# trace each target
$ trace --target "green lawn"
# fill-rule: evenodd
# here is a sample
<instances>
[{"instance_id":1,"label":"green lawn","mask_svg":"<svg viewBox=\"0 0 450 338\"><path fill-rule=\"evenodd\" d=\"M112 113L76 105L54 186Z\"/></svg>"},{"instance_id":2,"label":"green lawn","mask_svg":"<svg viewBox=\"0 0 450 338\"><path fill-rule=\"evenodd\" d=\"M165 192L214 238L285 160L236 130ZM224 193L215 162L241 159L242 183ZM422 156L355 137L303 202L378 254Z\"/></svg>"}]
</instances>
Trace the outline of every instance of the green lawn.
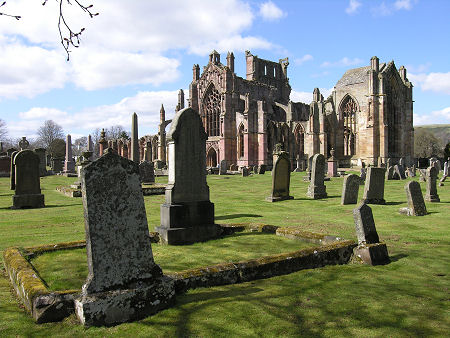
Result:
<instances>
[{"instance_id":1,"label":"green lawn","mask_svg":"<svg viewBox=\"0 0 450 338\"><path fill-rule=\"evenodd\" d=\"M449 235L450 183L443 187L437 187L442 203L427 203L429 215L422 217L407 217L398 213L398 209L406 206L405 181L387 181L385 191L386 206L373 205L372 209L380 239L386 242L392 261L389 265L375 267L359 265L333 266L235 285L197 289L178 297L175 306L143 320L110 328L82 328L73 315L62 322L36 325L22 307L11 288L2 265L0 280L0 336L104 336L108 335L129 336L191 336L223 337L236 336L395 336L447 336L449 329L449 286L450 254ZM293 173L291 179L291 193L296 199L275 203L264 202L264 198L270 194L271 178L269 173L250 177L230 176L209 176L208 180L217 223L262 223L283 226L301 226L304 230L334 235L355 240L352 205L340 206L342 179L337 177L326 183L329 198L315 201L306 198L307 182L302 181L303 173ZM42 209L9 210L12 201L8 178L0 178L0 252L10 246L32 246L84 239L83 213L81 199L65 197L54 189L59 185L68 185L77 179L53 176L42 178L42 189L47 207ZM288 250L290 245L303 245L269 235L246 235L183 247L163 247L154 244L155 260L167 272L200 265L238 259L246 259L256 255ZM82 248L71 252L66 263L60 253L54 258L55 266L71 265L73 276L64 276L76 287L82 282L86 267ZM152 232L159 222L159 205L165 200L163 195L145 196L149 227ZM34 261L47 259L46 267L54 254L44 254ZM163 183L165 178L158 178L157 182Z\"/></svg>"}]
</instances>

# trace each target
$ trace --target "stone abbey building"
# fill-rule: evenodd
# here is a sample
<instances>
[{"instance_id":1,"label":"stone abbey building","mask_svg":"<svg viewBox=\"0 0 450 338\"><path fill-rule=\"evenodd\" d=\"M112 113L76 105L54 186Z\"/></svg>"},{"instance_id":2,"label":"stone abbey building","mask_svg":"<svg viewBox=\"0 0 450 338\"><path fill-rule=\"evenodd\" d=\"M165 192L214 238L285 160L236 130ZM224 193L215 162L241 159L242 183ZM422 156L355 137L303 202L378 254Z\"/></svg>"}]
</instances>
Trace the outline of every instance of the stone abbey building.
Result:
<instances>
[{"instance_id":1,"label":"stone abbey building","mask_svg":"<svg viewBox=\"0 0 450 338\"><path fill-rule=\"evenodd\" d=\"M206 148L207 166L216 167L222 160L226 160L228 165L247 166L261 164L272 165L272 154L276 144L280 144L288 152L294 167L297 160L304 163L312 155L320 153L329 159L332 148L340 166L367 164L379 165L391 157L393 164L403 157L408 164L413 158L413 114L412 85L407 78L407 71L402 65L398 70L393 62L379 63L378 57L372 57L368 66L348 70L336 84L330 96L325 99L316 87L313 92L313 99L311 103L291 102L290 97L291 89L287 72L288 59L281 59L277 62L262 59L247 51L245 55L246 61L246 78L239 77L234 71L234 53L228 53L225 66L221 61L219 52L213 51L209 56L209 61L201 73L199 65L194 65L188 105L199 112L208 136ZM158 135L149 135L141 138L141 158L144 158L144 147L150 154L149 159L166 161L165 128L171 121L166 120L163 106ZM184 108L184 94L182 89L179 94L177 110Z\"/></svg>"}]
</instances>

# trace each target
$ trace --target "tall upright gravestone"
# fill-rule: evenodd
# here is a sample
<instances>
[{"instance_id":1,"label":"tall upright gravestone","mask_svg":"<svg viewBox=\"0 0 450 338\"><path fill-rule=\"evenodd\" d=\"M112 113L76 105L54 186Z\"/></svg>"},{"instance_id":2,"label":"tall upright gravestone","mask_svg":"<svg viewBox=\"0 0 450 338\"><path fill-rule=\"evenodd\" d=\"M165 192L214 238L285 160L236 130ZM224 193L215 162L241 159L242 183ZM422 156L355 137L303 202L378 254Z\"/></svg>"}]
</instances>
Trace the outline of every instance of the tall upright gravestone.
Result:
<instances>
[{"instance_id":1,"label":"tall upright gravestone","mask_svg":"<svg viewBox=\"0 0 450 338\"><path fill-rule=\"evenodd\" d=\"M10 174L10 190L15 190L15 168L14 161L15 157L18 153L20 151L13 151L11 154Z\"/></svg>"},{"instance_id":2,"label":"tall upright gravestone","mask_svg":"<svg viewBox=\"0 0 450 338\"><path fill-rule=\"evenodd\" d=\"M205 131L199 114L191 108L186 108L177 112L172 121L171 128L167 136L169 151L169 167L168 183L165 194L165 203L161 205L161 226L156 227L163 241L169 244L184 244L202 241L217 237L221 232L221 227L214 223L214 204L210 202L209 188L206 181L206 157L205 152L207 135Z\"/></svg>"},{"instance_id":3,"label":"tall upright gravestone","mask_svg":"<svg viewBox=\"0 0 450 338\"><path fill-rule=\"evenodd\" d=\"M402 208L398 211L401 213L410 216L422 216L427 214L427 211L419 182L414 181L410 181L405 185L405 189L407 197L408 203L408 208Z\"/></svg>"},{"instance_id":4,"label":"tall upright gravestone","mask_svg":"<svg viewBox=\"0 0 450 338\"><path fill-rule=\"evenodd\" d=\"M280 152L277 157L272 170L272 191L271 196L267 197L265 201L275 202L294 198L290 194L290 162L288 153L284 152Z\"/></svg>"},{"instance_id":5,"label":"tall upright gravestone","mask_svg":"<svg viewBox=\"0 0 450 338\"><path fill-rule=\"evenodd\" d=\"M39 167L39 156L30 150L22 150L16 154L14 158L15 176L15 195L13 195L13 209L24 208L35 208L44 207L44 196L41 192L40 186Z\"/></svg>"},{"instance_id":6,"label":"tall upright gravestone","mask_svg":"<svg viewBox=\"0 0 450 338\"><path fill-rule=\"evenodd\" d=\"M38 148L34 150L35 152L39 157L39 172L40 176L45 176L47 172L46 167L46 158L45 154L46 150L43 148Z\"/></svg>"},{"instance_id":7,"label":"tall upright gravestone","mask_svg":"<svg viewBox=\"0 0 450 338\"><path fill-rule=\"evenodd\" d=\"M139 167L140 179L143 184L151 184L155 183L154 164L151 162L146 161L142 161L139 165Z\"/></svg>"},{"instance_id":8,"label":"tall upright gravestone","mask_svg":"<svg viewBox=\"0 0 450 338\"><path fill-rule=\"evenodd\" d=\"M88 267L88 276L81 293L75 300L75 309L78 317L84 326L107 326L143 318L169 306L174 299L175 294L173 280L164 276L160 267L154 262L148 228L146 213L139 176L138 164L115 154L112 149L108 149L105 155L83 168L81 177L85 224Z\"/></svg>"},{"instance_id":9,"label":"tall upright gravestone","mask_svg":"<svg viewBox=\"0 0 450 338\"><path fill-rule=\"evenodd\" d=\"M370 167L367 170L367 175L365 184L364 188L364 192L363 199L365 203L376 204L386 204L384 197L385 168Z\"/></svg>"},{"instance_id":10,"label":"tall upright gravestone","mask_svg":"<svg viewBox=\"0 0 450 338\"><path fill-rule=\"evenodd\" d=\"M325 157L321 154L315 154L312 160L312 164L310 184L306 195L311 198L316 199L327 198L326 187L324 184Z\"/></svg>"},{"instance_id":11,"label":"tall upright gravestone","mask_svg":"<svg viewBox=\"0 0 450 338\"><path fill-rule=\"evenodd\" d=\"M431 166L427 169L426 174L426 193L425 200L431 202L440 202L440 199L438 194L437 191L436 183L437 179L438 171L435 166Z\"/></svg>"},{"instance_id":12,"label":"tall upright gravestone","mask_svg":"<svg viewBox=\"0 0 450 338\"><path fill-rule=\"evenodd\" d=\"M75 163L72 157L72 149L71 136L69 133L66 138L66 154L64 166L64 173L66 174L75 173Z\"/></svg>"}]
</instances>

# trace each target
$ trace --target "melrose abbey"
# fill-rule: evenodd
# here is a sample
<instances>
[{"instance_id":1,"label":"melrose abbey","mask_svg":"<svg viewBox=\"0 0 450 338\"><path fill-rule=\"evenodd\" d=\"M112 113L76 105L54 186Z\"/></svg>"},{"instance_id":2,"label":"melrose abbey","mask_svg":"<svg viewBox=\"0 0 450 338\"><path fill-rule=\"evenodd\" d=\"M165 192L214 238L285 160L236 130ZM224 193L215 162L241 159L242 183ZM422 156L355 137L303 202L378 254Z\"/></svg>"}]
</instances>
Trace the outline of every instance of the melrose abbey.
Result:
<instances>
[{"instance_id":1,"label":"melrose abbey","mask_svg":"<svg viewBox=\"0 0 450 338\"><path fill-rule=\"evenodd\" d=\"M208 137L206 144L206 162L208 167L216 167L224 159L227 165L250 166L264 164L272 167L272 155L276 145L281 144L282 149L288 153L293 167L298 166L305 167L309 157L319 153L329 159L332 150L340 167L365 164L378 166L390 159L395 164L402 157L408 164L413 158L413 114L412 85L408 79L405 67L396 68L394 62L380 63L377 57L372 57L368 66L348 70L336 84L330 96L324 98L318 88L314 89L312 102L308 103L290 101L291 88L287 72L289 63L287 58L276 62L262 59L248 51L245 53L246 63L246 78L240 77L234 72L234 53L227 53L226 65L222 63L218 52L214 51L209 56L209 61L201 73L199 64L193 66L193 79L189 87L188 105L199 113ZM166 137L166 127L172 120L165 120L165 112L162 106L158 135L148 135L140 138L141 158L167 162ZM184 92L180 89L176 111L184 108Z\"/></svg>"}]
</instances>

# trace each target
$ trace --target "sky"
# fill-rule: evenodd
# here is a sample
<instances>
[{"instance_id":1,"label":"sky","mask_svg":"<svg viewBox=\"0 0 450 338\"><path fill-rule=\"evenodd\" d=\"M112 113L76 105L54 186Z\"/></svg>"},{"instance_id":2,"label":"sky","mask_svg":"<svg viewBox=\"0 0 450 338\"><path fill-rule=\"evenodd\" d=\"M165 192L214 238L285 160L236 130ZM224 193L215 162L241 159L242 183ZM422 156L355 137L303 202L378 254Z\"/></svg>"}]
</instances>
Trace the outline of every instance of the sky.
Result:
<instances>
[{"instance_id":1,"label":"sky","mask_svg":"<svg viewBox=\"0 0 450 338\"><path fill-rule=\"evenodd\" d=\"M0 15L0 118L6 122L9 135L13 139L25 136L33 140L37 135L37 130L48 118L62 126L65 133L70 133L73 139L87 135L97 128L121 125L127 130L131 130L131 114L137 112L139 120L139 135L157 133L160 106L164 104L167 119L173 117L179 89L184 89L187 98L194 63L204 67L213 48L221 53L221 61L226 64L226 53L233 50L235 57L235 73L245 78L245 50L261 58L276 61L289 57L288 75L292 89L291 100L310 103L315 86L327 97L347 69L370 65L370 58L377 55L382 63L393 60L398 69L403 64L408 70L407 76L414 86L414 125L450 123L450 0L440 0L188 0L143 1L135 0L81 0L84 5L92 4L91 12L100 14L91 18L77 6L63 2L65 18L75 32L84 27L79 48L72 48L69 62L60 41L58 29L58 1L50 0L42 7L42 1L12 0L0 8L0 12L21 16L20 20Z\"/></svg>"}]
</instances>

